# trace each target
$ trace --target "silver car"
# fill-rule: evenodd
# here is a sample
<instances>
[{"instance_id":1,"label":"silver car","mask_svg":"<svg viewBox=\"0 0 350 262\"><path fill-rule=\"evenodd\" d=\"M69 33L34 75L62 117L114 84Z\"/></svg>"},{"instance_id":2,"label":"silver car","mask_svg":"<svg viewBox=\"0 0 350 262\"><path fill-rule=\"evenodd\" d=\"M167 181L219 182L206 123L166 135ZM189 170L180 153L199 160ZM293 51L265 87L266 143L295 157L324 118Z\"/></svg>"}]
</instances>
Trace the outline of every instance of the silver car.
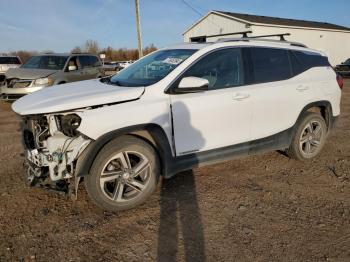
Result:
<instances>
[{"instance_id":1,"label":"silver car","mask_svg":"<svg viewBox=\"0 0 350 262\"><path fill-rule=\"evenodd\" d=\"M90 54L72 54L64 53L62 54L45 54L31 57L25 64L18 68L10 69L6 72L4 84L1 88L0 93L1 99L7 101L15 100L25 95L49 86L90 79L98 78L103 76L103 71L101 62L98 56Z\"/></svg>"},{"instance_id":2,"label":"silver car","mask_svg":"<svg viewBox=\"0 0 350 262\"><path fill-rule=\"evenodd\" d=\"M0 86L2 85L5 79L5 73L11 68L16 68L20 66L21 66L22 63L19 57L17 56L0 55Z\"/></svg>"}]
</instances>

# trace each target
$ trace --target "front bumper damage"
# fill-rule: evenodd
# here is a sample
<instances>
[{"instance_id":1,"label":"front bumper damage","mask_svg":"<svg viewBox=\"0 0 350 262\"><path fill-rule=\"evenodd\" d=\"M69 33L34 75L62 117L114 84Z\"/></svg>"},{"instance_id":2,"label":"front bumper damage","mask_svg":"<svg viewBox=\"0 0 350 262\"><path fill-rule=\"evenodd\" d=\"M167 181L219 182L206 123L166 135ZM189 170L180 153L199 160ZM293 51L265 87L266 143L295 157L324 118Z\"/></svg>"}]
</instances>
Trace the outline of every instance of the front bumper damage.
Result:
<instances>
[{"instance_id":1,"label":"front bumper damage","mask_svg":"<svg viewBox=\"0 0 350 262\"><path fill-rule=\"evenodd\" d=\"M66 135L61 131L56 117L52 115L48 115L30 119L26 119L23 132L23 140L26 150L27 179L30 186L41 187L53 191L62 192L76 197L79 180L75 175L77 161L79 157L91 142L92 140L79 133L76 136L70 137Z\"/></svg>"}]
</instances>

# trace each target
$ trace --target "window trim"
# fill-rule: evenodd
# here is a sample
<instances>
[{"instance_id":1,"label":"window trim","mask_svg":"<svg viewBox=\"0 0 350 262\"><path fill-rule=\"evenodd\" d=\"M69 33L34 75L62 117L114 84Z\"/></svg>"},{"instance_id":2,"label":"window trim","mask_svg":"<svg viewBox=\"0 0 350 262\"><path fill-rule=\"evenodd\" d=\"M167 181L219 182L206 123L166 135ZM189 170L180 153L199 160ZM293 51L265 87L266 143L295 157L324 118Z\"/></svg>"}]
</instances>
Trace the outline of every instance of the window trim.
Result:
<instances>
[{"instance_id":1,"label":"window trim","mask_svg":"<svg viewBox=\"0 0 350 262\"><path fill-rule=\"evenodd\" d=\"M207 56L215 52L216 52L229 49L240 49L240 54L242 62L242 77L243 79L242 84L235 86L218 88L214 89L210 89L202 91L202 92L215 91L223 89L232 88L234 88L246 85L246 62L244 61L243 52L244 46L226 46L228 47L223 47L212 50L202 55L195 60L182 71L169 85L165 88L164 93L172 95L178 95L192 93L194 92L178 92L176 91L179 83L182 79L185 73L193 66L198 62L203 59Z\"/></svg>"}]
</instances>

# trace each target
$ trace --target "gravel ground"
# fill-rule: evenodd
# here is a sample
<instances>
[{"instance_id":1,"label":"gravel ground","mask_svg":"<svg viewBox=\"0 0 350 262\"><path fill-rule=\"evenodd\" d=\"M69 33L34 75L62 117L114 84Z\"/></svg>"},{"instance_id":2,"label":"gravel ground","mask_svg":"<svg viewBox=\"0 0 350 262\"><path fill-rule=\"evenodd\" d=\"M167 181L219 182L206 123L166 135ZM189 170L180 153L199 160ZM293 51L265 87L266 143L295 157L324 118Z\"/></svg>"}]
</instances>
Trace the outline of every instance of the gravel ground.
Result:
<instances>
[{"instance_id":1,"label":"gravel ground","mask_svg":"<svg viewBox=\"0 0 350 262\"><path fill-rule=\"evenodd\" d=\"M94 206L88 198L83 186L79 187L79 200L73 201L61 195L39 189L27 188L24 183L23 155L20 141L19 120L7 104L0 103L0 261L184 261L350 261L350 191L349 187L350 169L350 81L347 81L343 92L342 113L338 127L330 136L322 153L318 158L304 163L291 160L282 154L274 152L201 168L182 173L171 179L161 181L157 191L146 204L136 209L116 214L105 212Z\"/></svg>"}]
</instances>

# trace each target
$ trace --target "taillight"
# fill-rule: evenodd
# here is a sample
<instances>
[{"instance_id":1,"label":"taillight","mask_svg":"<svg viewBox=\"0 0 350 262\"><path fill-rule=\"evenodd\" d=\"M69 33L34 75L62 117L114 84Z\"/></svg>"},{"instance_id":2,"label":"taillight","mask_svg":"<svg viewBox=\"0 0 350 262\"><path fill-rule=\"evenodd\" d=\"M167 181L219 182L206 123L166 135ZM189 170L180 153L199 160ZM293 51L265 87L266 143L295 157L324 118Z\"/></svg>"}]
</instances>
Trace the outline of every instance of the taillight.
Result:
<instances>
[{"instance_id":1,"label":"taillight","mask_svg":"<svg viewBox=\"0 0 350 262\"><path fill-rule=\"evenodd\" d=\"M342 89L344 85L344 81L342 77L341 77L338 73L336 78L338 83L338 84L340 88L341 89Z\"/></svg>"}]
</instances>

